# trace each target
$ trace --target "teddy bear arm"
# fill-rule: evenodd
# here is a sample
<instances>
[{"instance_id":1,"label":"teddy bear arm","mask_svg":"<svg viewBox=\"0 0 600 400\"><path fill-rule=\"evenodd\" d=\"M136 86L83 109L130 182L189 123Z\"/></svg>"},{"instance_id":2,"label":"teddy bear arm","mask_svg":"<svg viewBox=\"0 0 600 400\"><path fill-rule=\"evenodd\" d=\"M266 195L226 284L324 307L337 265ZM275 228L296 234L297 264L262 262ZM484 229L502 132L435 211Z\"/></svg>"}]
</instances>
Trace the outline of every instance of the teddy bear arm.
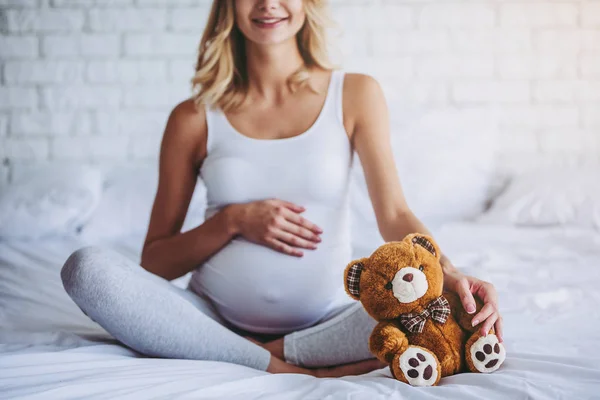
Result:
<instances>
[{"instance_id":1,"label":"teddy bear arm","mask_svg":"<svg viewBox=\"0 0 600 400\"><path fill-rule=\"evenodd\" d=\"M382 362L390 363L396 354L401 353L406 350L409 344L405 334L393 321L380 321L375 327L372 332L369 341L369 347L371 352Z\"/></svg>"},{"instance_id":2,"label":"teddy bear arm","mask_svg":"<svg viewBox=\"0 0 600 400\"><path fill-rule=\"evenodd\" d=\"M477 328L472 326L471 323L474 316L480 311L483 306L483 302L475 296L476 307L476 311L471 314L467 313L458 295L452 292L444 292L444 296L449 302L452 314L459 325L462 329L471 332L475 332Z\"/></svg>"}]
</instances>

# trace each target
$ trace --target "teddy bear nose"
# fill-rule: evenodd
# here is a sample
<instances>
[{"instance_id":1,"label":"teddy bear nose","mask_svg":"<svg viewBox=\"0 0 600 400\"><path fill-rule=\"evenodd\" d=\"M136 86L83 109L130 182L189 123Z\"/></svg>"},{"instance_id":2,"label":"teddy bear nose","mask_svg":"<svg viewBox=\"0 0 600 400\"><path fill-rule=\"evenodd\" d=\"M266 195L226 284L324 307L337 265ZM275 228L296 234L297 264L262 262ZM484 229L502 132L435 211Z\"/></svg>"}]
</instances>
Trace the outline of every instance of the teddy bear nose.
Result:
<instances>
[{"instance_id":1,"label":"teddy bear nose","mask_svg":"<svg viewBox=\"0 0 600 400\"><path fill-rule=\"evenodd\" d=\"M413 274L411 273L407 273L409 274L405 274L402 279L405 281L410 282L413 280Z\"/></svg>"}]
</instances>

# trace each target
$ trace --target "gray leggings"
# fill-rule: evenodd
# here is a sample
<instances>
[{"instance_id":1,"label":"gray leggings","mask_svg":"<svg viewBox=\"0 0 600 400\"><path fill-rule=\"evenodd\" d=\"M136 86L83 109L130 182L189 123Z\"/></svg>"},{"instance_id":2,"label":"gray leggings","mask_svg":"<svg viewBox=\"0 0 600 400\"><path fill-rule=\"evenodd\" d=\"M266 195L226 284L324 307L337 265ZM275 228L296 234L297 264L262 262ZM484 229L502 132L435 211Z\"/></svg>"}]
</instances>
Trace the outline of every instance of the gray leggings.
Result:
<instances>
[{"instance_id":1,"label":"gray leggings","mask_svg":"<svg viewBox=\"0 0 600 400\"><path fill-rule=\"evenodd\" d=\"M193 292L189 287L185 290L156 275L152 274L130 259L111 249L95 246L88 246L75 251L66 261L61 271L61 277L65 290L83 312L100 325L120 342L141 353L152 357L191 359L230 362L266 371L270 361L270 353L265 349L241 336L240 331L223 319L215 309L210 300ZM368 338L377 322L367 314L359 301L333 311L310 327L283 335L285 360L293 364L306 367L330 366L374 358L368 348Z\"/></svg>"}]
</instances>

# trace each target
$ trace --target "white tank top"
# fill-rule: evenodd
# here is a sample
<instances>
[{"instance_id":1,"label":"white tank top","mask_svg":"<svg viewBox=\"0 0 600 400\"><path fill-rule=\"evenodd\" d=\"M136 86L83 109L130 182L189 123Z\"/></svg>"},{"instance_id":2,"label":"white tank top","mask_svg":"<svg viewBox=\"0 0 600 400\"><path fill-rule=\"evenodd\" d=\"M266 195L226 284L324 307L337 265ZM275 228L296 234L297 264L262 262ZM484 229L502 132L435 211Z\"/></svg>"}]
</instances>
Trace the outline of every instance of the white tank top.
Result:
<instances>
[{"instance_id":1,"label":"white tank top","mask_svg":"<svg viewBox=\"0 0 600 400\"><path fill-rule=\"evenodd\" d=\"M242 134L235 129L220 110L206 107L207 130L207 153L199 172L206 186L207 204L205 215L208 219L225 205L274 198L290 201L306 208L302 215L322 228L321 240L316 250L302 249L304 256L298 257L287 255L237 236L210 258L194 270L190 283L191 290L208 297L223 317L231 323L248 331L264 333L286 333L310 326L336 308L355 301L344 292L343 272L352 255L350 238L349 175L353 160L353 152L342 120L342 105L343 71L333 71L323 107L314 124L302 134L289 138L268 140L251 138Z\"/></svg>"}]
</instances>

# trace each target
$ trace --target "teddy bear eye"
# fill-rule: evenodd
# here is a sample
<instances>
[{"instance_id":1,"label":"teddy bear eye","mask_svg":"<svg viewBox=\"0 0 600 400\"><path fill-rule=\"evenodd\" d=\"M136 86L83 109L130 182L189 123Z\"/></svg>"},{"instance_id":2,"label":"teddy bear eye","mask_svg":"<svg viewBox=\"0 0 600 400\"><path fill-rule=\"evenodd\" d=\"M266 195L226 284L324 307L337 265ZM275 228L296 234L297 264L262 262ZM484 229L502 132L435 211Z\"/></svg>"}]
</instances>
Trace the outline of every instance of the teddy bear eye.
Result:
<instances>
[{"instance_id":1,"label":"teddy bear eye","mask_svg":"<svg viewBox=\"0 0 600 400\"><path fill-rule=\"evenodd\" d=\"M422 265L420 265L419 268L420 271L423 271L424 270L424 266Z\"/></svg>"},{"instance_id":2,"label":"teddy bear eye","mask_svg":"<svg viewBox=\"0 0 600 400\"><path fill-rule=\"evenodd\" d=\"M385 289L390 290L392 289L392 284L393 283L389 282L385 285Z\"/></svg>"}]
</instances>

